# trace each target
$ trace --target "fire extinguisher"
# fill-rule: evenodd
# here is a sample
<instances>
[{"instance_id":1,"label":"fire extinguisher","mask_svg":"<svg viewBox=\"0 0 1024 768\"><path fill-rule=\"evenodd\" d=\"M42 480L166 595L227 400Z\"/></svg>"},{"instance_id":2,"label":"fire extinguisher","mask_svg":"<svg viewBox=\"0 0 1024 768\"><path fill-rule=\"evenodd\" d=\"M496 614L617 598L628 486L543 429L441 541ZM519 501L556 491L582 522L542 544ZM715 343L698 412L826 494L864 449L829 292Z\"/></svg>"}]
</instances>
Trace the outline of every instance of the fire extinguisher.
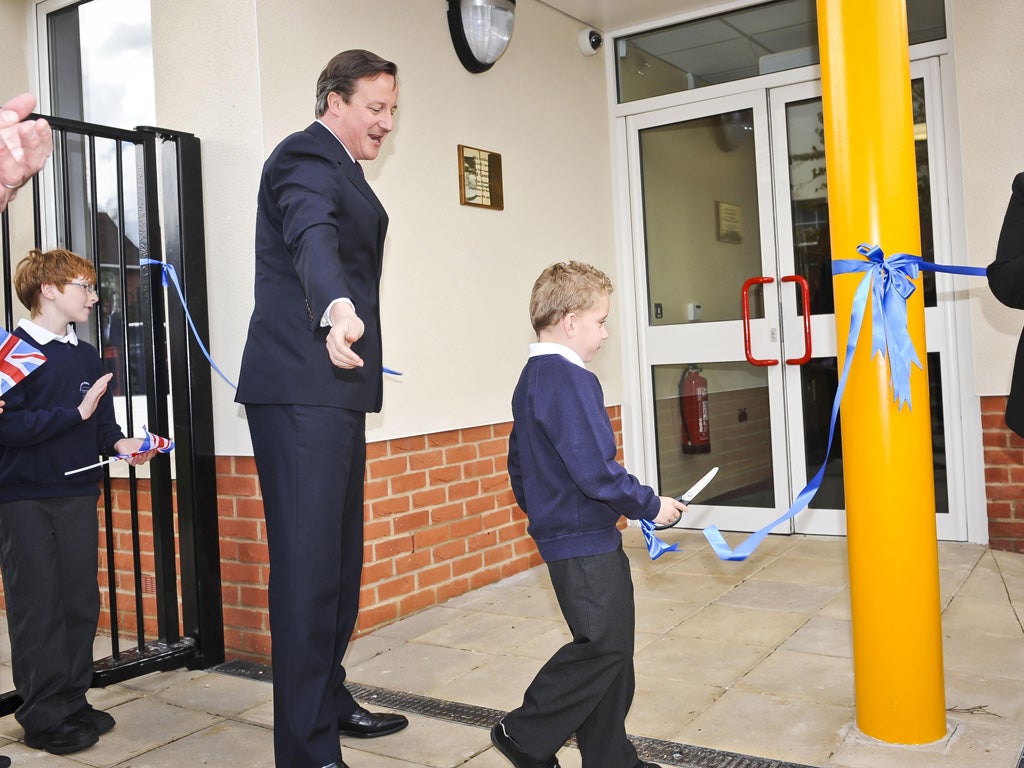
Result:
<instances>
[{"instance_id":1,"label":"fire extinguisher","mask_svg":"<svg viewBox=\"0 0 1024 768\"><path fill-rule=\"evenodd\" d=\"M680 405L682 420L682 453L687 454L709 453L711 449L710 438L708 386L706 378L699 375L702 369L695 364L690 364L679 383Z\"/></svg>"}]
</instances>

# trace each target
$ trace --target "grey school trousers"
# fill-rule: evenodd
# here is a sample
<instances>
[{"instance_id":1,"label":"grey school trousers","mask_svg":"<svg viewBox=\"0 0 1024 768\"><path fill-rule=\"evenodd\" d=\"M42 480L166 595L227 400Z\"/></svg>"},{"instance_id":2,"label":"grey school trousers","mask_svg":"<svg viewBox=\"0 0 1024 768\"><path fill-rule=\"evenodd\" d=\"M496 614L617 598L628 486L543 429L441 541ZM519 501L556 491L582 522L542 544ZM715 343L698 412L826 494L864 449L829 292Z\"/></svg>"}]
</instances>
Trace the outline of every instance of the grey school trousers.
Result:
<instances>
[{"instance_id":1,"label":"grey school trousers","mask_svg":"<svg viewBox=\"0 0 1024 768\"><path fill-rule=\"evenodd\" d=\"M519 745L540 761L550 758L575 732L584 768L633 768L639 764L638 755L626 736L625 719L632 702L635 685L633 662L635 617L633 590L628 559L621 548L603 555L577 557L548 563L552 583L563 615L572 634L572 642L559 649L541 669L525 693L523 705L503 718L508 732Z\"/></svg>"}]
</instances>

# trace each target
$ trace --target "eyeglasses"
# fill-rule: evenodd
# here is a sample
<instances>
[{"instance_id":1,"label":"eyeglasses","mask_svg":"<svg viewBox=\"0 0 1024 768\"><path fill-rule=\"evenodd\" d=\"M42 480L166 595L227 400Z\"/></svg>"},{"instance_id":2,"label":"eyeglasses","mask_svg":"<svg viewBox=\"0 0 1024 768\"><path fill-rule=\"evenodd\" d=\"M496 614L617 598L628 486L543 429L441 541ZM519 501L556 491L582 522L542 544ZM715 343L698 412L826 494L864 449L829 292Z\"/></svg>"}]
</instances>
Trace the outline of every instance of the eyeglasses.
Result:
<instances>
[{"instance_id":1,"label":"eyeglasses","mask_svg":"<svg viewBox=\"0 0 1024 768\"><path fill-rule=\"evenodd\" d=\"M98 294L97 286L94 284L90 284L79 282L68 281L63 284L70 285L74 285L82 288L86 293L94 295Z\"/></svg>"}]
</instances>

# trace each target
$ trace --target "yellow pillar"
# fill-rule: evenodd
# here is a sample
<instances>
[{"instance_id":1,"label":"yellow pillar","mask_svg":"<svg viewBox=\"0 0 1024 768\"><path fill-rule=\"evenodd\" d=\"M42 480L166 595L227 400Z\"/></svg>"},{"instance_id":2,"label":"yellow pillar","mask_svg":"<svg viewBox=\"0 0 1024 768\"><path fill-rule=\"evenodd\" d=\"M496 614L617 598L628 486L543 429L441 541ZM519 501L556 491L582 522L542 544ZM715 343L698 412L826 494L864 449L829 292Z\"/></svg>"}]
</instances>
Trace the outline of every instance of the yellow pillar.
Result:
<instances>
[{"instance_id":1,"label":"yellow pillar","mask_svg":"<svg viewBox=\"0 0 1024 768\"><path fill-rule=\"evenodd\" d=\"M920 744L938 740L946 734L936 525L927 370L911 370L912 407L899 410L893 401L887 361L880 355L871 358L871 313L870 301L841 406L857 723L863 733L886 742ZM832 256L837 259L861 259L855 248L861 243L880 246L887 256L899 252L921 254L905 2L901 0L817 0ZM854 292L862 273L834 278L839 364L843 364ZM909 332L920 359L926 366L923 293L920 278L908 302Z\"/></svg>"}]
</instances>

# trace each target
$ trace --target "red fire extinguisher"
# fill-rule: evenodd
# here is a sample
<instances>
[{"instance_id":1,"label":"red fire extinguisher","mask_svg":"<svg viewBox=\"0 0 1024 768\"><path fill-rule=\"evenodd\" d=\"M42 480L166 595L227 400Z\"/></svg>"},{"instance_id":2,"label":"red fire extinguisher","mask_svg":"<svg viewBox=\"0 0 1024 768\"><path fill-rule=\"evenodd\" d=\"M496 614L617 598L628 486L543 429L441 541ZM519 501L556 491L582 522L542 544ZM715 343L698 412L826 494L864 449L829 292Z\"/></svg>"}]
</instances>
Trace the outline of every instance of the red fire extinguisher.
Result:
<instances>
[{"instance_id":1,"label":"red fire extinguisher","mask_svg":"<svg viewBox=\"0 0 1024 768\"><path fill-rule=\"evenodd\" d=\"M695 364L690 364L679 383L680 405L682 420L682 453L687 454L709 453L711 449L710 438L708 384L706 379L700 375L702 369Z\"/></svg>"}]
</instances>

